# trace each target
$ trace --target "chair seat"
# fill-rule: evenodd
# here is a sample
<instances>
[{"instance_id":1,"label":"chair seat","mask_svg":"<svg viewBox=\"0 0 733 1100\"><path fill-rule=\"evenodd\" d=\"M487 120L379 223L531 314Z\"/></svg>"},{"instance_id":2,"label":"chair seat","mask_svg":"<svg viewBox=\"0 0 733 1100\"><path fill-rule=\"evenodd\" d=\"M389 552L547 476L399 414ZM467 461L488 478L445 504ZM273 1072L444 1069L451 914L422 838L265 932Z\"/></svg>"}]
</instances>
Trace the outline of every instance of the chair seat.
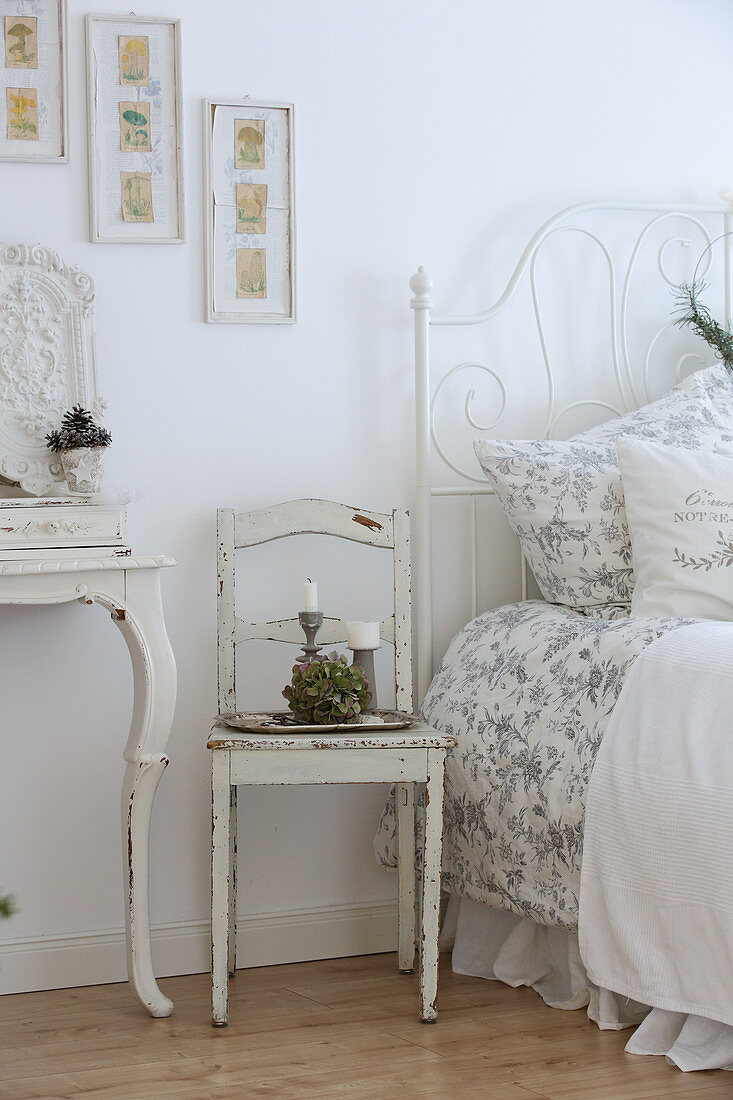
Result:
<instances>
[{"instance_id":1,"label":"chair seat","mask_svg":"<svg viewBox=\"0 0 733 1100\"><path fill-rule=\"evenodd\" d=\"M455 746L457 742L455 737L440 732L421 722L405 729L381 732L377 730L364 731L360 736L356 725L353 732L325 731L321 734L287 732L262 734L247 731L216 722L206 745L210 750L295 750L412 748L416 749L437 748L447 749Z\"/></svg>"}]
</instances>

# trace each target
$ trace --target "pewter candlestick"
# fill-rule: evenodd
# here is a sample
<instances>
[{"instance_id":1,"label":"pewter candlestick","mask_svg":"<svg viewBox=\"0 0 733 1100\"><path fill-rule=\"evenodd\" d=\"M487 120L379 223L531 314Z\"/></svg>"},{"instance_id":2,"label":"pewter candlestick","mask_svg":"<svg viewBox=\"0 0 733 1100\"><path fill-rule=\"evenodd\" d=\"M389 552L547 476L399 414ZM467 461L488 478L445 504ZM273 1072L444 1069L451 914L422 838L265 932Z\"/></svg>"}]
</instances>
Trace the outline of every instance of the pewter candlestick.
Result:
<instances>
[{"instance_id":1,"label":"pewter candlestick","mask_svg":"<svg viewBox=\"0 0 733 1100\"><path fill-rule=\"evenodd\" d=\"M374 657L374 650L352 649L353 657L353 663L359 665L362 669L369 683L369 687L371 694L371 701L367 710L372 711L377 708L377 694L375 670Z\"/></svg>"},{"instance_id":2,"label":"pewter candlestick","mask_svg":"<svg viewBox=\"0 0 733 1100\"><path fill-rule=\"evenodd\" d=\"M297 659L298 663L309 663L321 650L323 646L315 644L315 638L323 622L323 613L319 611L301 611L298 616L300 625L305 633L306 641L303 648L303 652Z\"/></svg>"}]
</instances>

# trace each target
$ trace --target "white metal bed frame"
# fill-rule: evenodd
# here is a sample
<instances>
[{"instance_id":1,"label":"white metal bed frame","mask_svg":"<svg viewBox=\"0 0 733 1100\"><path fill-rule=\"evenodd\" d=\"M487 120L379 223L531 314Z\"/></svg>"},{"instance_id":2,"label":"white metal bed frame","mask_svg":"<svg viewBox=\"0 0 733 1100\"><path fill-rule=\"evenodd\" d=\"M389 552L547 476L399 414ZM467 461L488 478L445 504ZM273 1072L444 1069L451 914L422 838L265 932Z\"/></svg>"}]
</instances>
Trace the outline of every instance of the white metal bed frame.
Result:
<instances>
[{"instance_id":1,"label":"white metal bed frame","mask_svg":"<svg viewBox=\"0 0 733 1100\"><path fill-rule=\"evenodd\" d=\"M478 613L477 498L494 494L478 471L465 470L452 461L437 436L435 410L445 382L468 367L490 375L499 388L502 405L491 425L478 424L470 409L476 396L474 388L467 391L463 410L466 421L478 433L489 433L499 425L508 407L507 387L495 369L479 362L462 362L452 367L431 387L429 335L431 326L478 326L496 317L512 298L528 268L534 314L547 381L548 399L544 435L549 438L560 417L576 407L597 406L616 416L649 400L648 385L650 359L659 338L674 322L670 317L659 327L645 348L643 360L643 391L640 395L635 384L628 342L628 306L631 285L640 251L653 228L669 218L686 219L695 226L709 246L721 235L724 267L724 310L729 328L733 318L733 192L721 191L719 202L707 204L679 204L659 202L586 202L567 207L546 221L530 239L499 298L482 312L466 315L433 314L432 278L421 266L410 280L414 326L416 425L416 502L412 542L416 545L417 703L423 700L433 674L433 607L432 502L435 497L466 497L470 498L471 550L471 596L472 618ZM604 400L582 397L557 409L554 374L540 308L536 279L536 260L547 241L558 233L580 233L598 245L608 267L612 367L621 402L620 408ZM599 235L572 219L596 211L648 213L649 217L636 238L624 270L619 296L617 273L612 253ZM665 253L671 244L689 247L692 241L676 232L657 247L657 266L662 278L671 288L677 286L665 264ZM432 449L443 463L461 480L457 485L432 484ZM709 270L714 252L711 247L699 276L704 277ZM522 566L522 600L527 596L526 564ZM686 359L698 357L690 352L676 363L679 378ZM716 225L715 233L701 220L703 216Z\"/></svg>"}]
</instances>

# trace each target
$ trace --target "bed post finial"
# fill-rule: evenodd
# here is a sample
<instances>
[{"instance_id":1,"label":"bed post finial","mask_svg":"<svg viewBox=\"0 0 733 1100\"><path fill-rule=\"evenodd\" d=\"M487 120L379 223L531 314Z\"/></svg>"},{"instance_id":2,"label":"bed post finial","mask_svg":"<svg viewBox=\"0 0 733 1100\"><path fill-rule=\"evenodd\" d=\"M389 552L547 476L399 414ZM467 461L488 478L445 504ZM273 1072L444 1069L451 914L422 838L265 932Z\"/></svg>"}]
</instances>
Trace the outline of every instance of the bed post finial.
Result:
<instances>
[{"instance_id":1,"label":"bed post finial","mask_svg":"<svg viewBox=\"0 0 733 1100\"><path fill-rule=\"evenodd\" d=\"M432 638L432 568L431 535L430 438L430 395L428 335L430 322L432 279L422 266L410 279L410 287L414 294L410 302L414 318L416 439L416 495L413 530L416 572L415 581L416 588L417 652L417 704L421 705L432 678L433 643Z\"/></svg>"},{"instance_id":2,"label":"bed post finial","mask_svg":"<svg viewBox=\"0 0 733 1100\"><path fill-rule=\"evenodd\" d=\"M421 265L410 280L409 285L415 296L410 303L412 309L421 309L430 308L433 304L430 292L433 286L432 278Z\"/></svg>"}]
</instances>

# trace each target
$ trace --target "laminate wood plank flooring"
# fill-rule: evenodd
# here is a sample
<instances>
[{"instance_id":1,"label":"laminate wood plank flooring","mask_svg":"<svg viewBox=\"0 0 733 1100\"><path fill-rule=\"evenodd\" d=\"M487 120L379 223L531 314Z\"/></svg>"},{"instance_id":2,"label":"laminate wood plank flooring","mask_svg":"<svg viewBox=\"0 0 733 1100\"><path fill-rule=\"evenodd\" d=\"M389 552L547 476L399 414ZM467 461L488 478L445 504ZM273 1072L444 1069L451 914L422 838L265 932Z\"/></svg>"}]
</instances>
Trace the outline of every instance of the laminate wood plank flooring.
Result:
<instances>
[{"instance_id":1,"label":"laminate wood plank flooring","mask_svg":"<svg viewBox=\"0 0 733 1100\"><path fill-rule=\"evenodd\" d=\"M160 986L176 1003L175 1015L165 1020L151 1020L134 1000L126 984L0 997L0 1100L66 1100L72 1098L219 1100L270 1097L282 1100L417 1098L444 1100L485 1097L491 1100L733 1100L733 1074L720 1071L683 1074L662 1058L627 1055L622 1051L630 1032L600 1032L582 1011L564 1012L548 1008L533 991L452 974L449 957L441 958L438 1024L422 1025L417 1018L417 978L397 973L394 954L241 970L231 984L229 1028L211 1029L208 974L162 979Z\"/></svg>"}]
</instances>

